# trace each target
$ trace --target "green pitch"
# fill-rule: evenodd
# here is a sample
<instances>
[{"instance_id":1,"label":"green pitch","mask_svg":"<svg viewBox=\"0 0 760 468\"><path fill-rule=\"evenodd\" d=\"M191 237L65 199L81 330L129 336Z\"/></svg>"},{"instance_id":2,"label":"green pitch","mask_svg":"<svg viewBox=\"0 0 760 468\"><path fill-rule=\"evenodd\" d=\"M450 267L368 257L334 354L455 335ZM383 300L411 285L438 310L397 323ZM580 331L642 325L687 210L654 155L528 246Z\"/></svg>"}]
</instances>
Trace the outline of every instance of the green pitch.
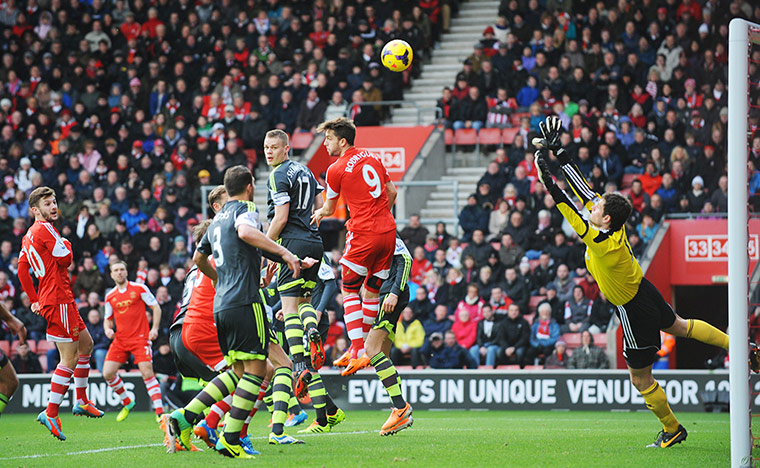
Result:
<instances>
[{"instance_id":1,"label":"green pitch","mask_svg":"<svg viewBox=\"0 0 760 468\"><path fill-rule=\"evenodd\" d=\"M388 412L370 411L351 411L333 433L305 436L306 445L283 447L266 445L267 428L262 414L254 418L251 430L254 447L263 453L253 461L226 459L203 446L204 452L167 454L161 445L162 435L151 413L133 413L122 423L115 423L115 414L109 413L101 420L84 420L64 413L62 420L67 441L59 442L34 420L34 415L3 415L0 419L0 467L99 467L103 468L240 466L244 464L264 462L269 466L302 468L307 467L506 467L696 467L727 466L730 458L728 414L686 413L678 415L690 434L684 443L669 449L649 449L644 446L652 442L660 426L651 413L569 412L482 412L460 411L437 412L421 411L414 413L414 426L394 436L380 438L377 433ZM304 425L288 430L293 436Z\"/></svg>"}]
</instances>

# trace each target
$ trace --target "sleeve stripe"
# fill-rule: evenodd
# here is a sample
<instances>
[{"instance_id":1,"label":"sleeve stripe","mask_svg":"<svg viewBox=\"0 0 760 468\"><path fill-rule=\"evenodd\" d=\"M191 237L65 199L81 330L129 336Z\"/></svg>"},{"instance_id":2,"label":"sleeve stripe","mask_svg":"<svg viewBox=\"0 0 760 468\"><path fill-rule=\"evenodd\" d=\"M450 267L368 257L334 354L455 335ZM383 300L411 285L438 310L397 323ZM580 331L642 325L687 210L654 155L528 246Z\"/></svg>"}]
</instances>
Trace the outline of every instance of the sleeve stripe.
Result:
<instances>
[{"instance_id":1,"label":"sleeve stripe","mask_svg":"<svg viewBox=\"0 0 760 468\"><path fill-rule=\"evenodd\" d=\"M579 194L584 196L590 200L594 199L596 195L589 187L586 182L582 177L575 169L572 165L567 164L562 167L565 174L568 178L572 180L574 188L580 192Z\"/></svg>"},{"instance_id":2,"label":"sleeve stripe","mask_svg":"<svg viewBox=\"0 0 760 468\"><path fill-rule=\"evenodd\" d=\"M328 183L327 185L327 198L329 199L333 199L338 198L339 194L332 189Z\"/></svg>"}]
</instances>

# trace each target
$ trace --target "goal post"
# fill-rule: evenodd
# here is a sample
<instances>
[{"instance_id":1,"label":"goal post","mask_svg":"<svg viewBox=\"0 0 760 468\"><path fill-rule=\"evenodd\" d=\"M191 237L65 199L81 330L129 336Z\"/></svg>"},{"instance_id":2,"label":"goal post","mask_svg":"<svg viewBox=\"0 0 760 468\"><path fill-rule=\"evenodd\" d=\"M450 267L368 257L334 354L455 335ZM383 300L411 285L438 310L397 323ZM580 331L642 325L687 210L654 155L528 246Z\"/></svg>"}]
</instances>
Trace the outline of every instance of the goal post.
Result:
<instances>
[{"instance_id":1,"label":"goal post","mask_svg":"<svg viewBox=\"0 0 760 468\"><path fill-rule=\"evenodd\" d=\"M748 307L749 264L748 253L748 194L747 176L749 93L749 63L752 38L756 39L760 29L759 25L735 17L729 24L728 115L727 143L728 161L728 272L729 276L728 291L729 320L728 333L730 337L729 353L731 357L729 369L730 391L730 445L732 468L752 466L751 399L749 376L748 351L749 336Z\"/></svg>"}]
</instances>

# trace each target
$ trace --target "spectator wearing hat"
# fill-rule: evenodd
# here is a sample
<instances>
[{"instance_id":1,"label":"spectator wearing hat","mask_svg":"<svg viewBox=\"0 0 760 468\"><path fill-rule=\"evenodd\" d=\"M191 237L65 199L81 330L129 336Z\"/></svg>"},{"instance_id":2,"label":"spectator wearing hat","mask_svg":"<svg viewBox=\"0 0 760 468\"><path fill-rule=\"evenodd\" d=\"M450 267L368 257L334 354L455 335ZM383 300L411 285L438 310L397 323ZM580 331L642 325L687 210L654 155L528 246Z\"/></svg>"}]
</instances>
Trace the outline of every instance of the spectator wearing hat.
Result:
<instances>
[{"instance_id":1,"label":"spectator wearing hat","mask_svg":"<svg viewBox=\"0 0 760 468\"><path fill-rule=\"evenodd\" d=\"M551 355L547 357L544 363L544 369L565 369L567 366L568 357L567 352L567 346L566 342L561 339L555 343L555 347Z\"/></svg>"},{"instance_id":2,"label":"spectator wearing hat","mask_svg":"<svg viewBox=\"0 0 760 468\"><path fill-rule=\"evenodd\" d=\"M707 199L707 193L704 188L704 179L698 175L692 179L691 183L692 189L686 194L689 202L689 207L692 212L700 212L702 209Z\"/></svg>"},{"instance_id":3,"label":"spectator wearing hat","mask_svg":"<svg viewBox=\"0 0 760 468\"><path fill-rule=\"evenodd\" d=\"M457 343L455 333L450 330L444 333L444 338L443 340L440 333L434 333L431 337L427 351L427 359L431 368L440 369L462 369L466 367L470 369L477 368L477 363L464 348Z\"/></svg>"}]
</instances>

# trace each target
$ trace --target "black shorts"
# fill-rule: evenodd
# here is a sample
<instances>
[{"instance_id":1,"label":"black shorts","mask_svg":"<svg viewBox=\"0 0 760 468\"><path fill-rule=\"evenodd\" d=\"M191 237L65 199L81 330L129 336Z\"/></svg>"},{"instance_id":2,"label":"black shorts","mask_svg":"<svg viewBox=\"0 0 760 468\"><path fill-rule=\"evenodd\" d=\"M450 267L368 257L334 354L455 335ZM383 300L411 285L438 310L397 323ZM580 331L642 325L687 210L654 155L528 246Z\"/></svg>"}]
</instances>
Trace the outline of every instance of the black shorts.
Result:
<instances>
[{"instance_id":1,"label":"black shorts","mask_svg":"<svg viewBox=\"0 0 760 468\"><path fill-rule=\"evenodd\" d=\"M0 352L0 369L1 369L7 365L9 361L7 357L1 349Z\"/></svg>"},{"instance_id":2,"label":"black shorts","mask_svg":"<svg viewBox=\"0 0 760 468\"><path fill-rule=\"evenodd\" d=\"M218 374L210 369L191 352L185 346L182 339L182 326L172 326L169 335L169 343L172 353L175 365L182 376L187 379L198 379L205 382L209 382L215 378Z\"/></svg>"},{"instance_id":3,"label":"black shorts","mask_svg":"<svg viewBox=\"0 0 760 468\"><path fill-rule=\"evenodd\" d=\"M632 300L621 306L617 306L617 314L623 330L623 353L628 366L635 369L645 368L653 364L658 358L657 354L661 345L660 330L670 328L676 320L676 314L657 289L646 278L642 278L638 291Z\"/></svg>"},{"instance_id":4,"label":"black shorts","mask_svg":"<svg viewBox=\"0 0 760 468\"><path fill-rule=\"evenodd\" d=\"M265 360L268 356L268 344L272 342L276 343L277 339L269 323L263 305L258 303L246 306L239 306L214 312L214 318L217 329L217 335L221 350L229 365L237 361L254 360Z\"/></svg>"},{"instance_id":5,"label":"black shorts","mask_svg":"<svg viewBox=\"0 0 760 468\"><path fill-rule=\"evenodd\" d=\"M314 289L318 277L319 267L318 263L312 267L307 269L302 269L299 278L293 278L293 271L285 264L281 262L277 280L277 286L280 296L293 297L309 297ZM321 241L312 239L283 238L280 243L292 253L300 259L310 257L318 261L321 260L323 253L323 245Z\"/></svg>"},{"instance_id":6,"label":"black shorts","mask_svg":"<svg viewBox=\"0 0 760 468\"><path fill-rule=\"evenodd\" d=\"M404 309L408 306L410 297L408 287L399 297L396 305L392 312L385 314L383 311L383 304L389 293L383 294L380 296L379 310L372 327L374 329L382 329L387 331L392 342L395 341L395 330L401 314Z\"/></svg>"}]
</instances>

